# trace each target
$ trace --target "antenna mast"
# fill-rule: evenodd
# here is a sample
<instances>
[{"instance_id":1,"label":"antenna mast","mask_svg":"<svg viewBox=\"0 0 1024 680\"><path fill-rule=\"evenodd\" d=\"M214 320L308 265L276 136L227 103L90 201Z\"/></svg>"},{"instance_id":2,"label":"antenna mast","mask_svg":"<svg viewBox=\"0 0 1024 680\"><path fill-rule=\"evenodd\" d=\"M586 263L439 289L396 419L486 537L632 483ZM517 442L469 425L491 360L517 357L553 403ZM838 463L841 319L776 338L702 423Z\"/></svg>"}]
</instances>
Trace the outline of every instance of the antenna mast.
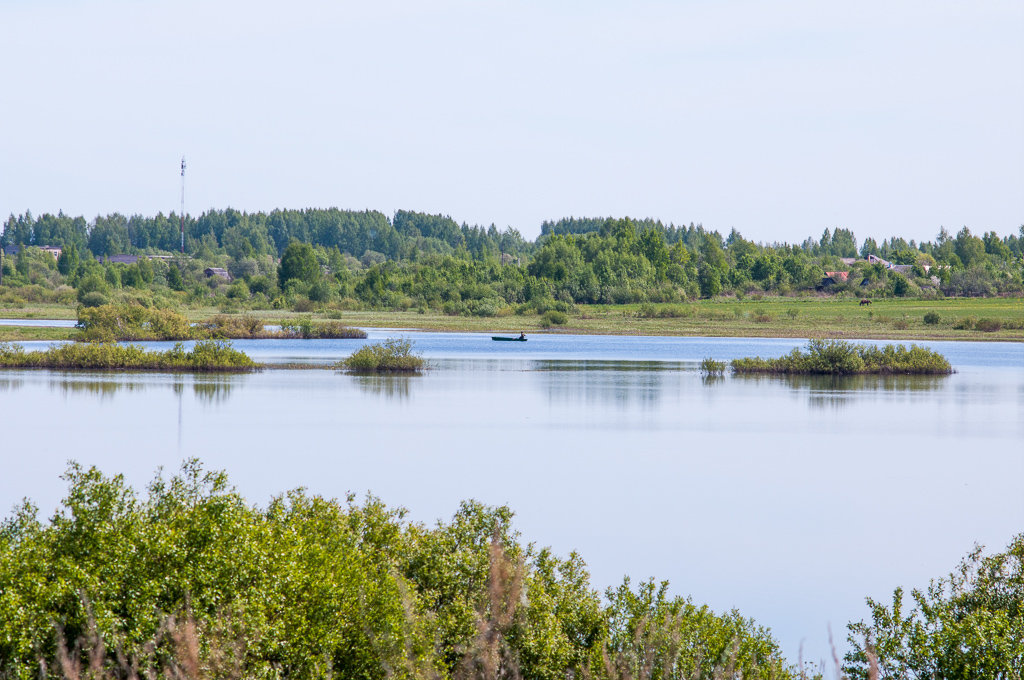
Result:
<instances>
[{"instance_id":1,"label":"antenna mast","mask_svg":"<svg viewBox=\"0 0 1024 680\"><path fill-rule=\"evenodd\" d=\"M181 160L181 200L180 223L181 249L181 253L184 254L184 219L185 183L185 177L186 163L184 155Z\"/></svg>"}]
</instances>

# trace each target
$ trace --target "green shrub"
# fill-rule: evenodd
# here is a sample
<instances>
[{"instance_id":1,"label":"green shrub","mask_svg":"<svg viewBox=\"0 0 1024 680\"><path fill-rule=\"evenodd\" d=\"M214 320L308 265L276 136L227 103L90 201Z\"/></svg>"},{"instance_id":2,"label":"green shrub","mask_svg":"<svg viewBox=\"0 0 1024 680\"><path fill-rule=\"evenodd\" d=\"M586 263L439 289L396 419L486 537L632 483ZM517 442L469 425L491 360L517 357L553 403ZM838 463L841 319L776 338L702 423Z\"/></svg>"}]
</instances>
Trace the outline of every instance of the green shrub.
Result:
<instances>
[{"instance_id":1,"label":"green shrub","mask_svg":"<svg viewBox=\"0 0 1024 680\"><path fill-rule=\"evenodd\" d=\"M416 372L424 368L425 362L421 356L412 353L412 341L401 339L390 339L382 342L368 344L337 364L336 367L358 372Z\"/></svg>"},{"instance_id":2,"label":"green shrub","mask_svg":"<svg viewBox=\"0 0 1024 680\"><path fill-rule=\"evenodd\" d=\"M568 317L566 313L554 309L546 311L542 316L540 323L542 327L549 327L553 325L565 325L568 321Z\"/></svg>"},{"instance_id":3,"label":"green shrub","mask_svg":"<svg viewBox=\"0 0 1024 680\"><path fill-rule=\"evenodd\" d=\"M810 340L805 353L798 348L778 359L747 358L732 360L731 365L735 373L817 374L832 375L869 374L947 374L952 372L951 364L941 354L913 344L908 348L903 345L887 345L881 348L873 345L860 345L838 340Z\"/></svg>"},{"instance_id":4,"label":"green shrub","mask_svg":"<svg viewBox=\"0 0 1024 680\"><path fill-rule=\"evenodd\" d=\"M977 321L975 317L971 316L965 317L959 319L954 323L953 328L959 330L971 330L974 328Z\"/></svg>"},{"instance_id":5,"label":"green shrub","mask_svg":"<svg viewBox=\"0 0 1024 680\"><path fill-rule=\"evenodd\" d=\"M925 324L930 325L935 325L939 324L941 320L940 316L937 312L931 311L925 314L923 319Z\"/></svg>"},{"instance_id":6,"label":"green shrub","mask_svg":"<svg viewBox=\"0 0 1024 680\"><path fill-rule=\"evenodd\" d=\"M251 504L230 485L227 476L190 459L174 476L157 475L140 494L123 479L71 463L63 478L69 486L59 509L42 516L28 500L0 521L0 678L298 678L540 678L772 678L790 680L801 676L787 666L770 631L734 611L720 614L669 591L668 583L623 581L601 598L580 556L561 557L520 539L510 509L463 501L452 519L424 525L375 498L336 500L292 489L262 506ZM629 674L629 669L671 669L663 675ZM500 658L499 672L485 672L493 662Z\"/></svg>"},{"instance_id":7,"label":"green shrub","mask_svg":"<svg viewBox=\"0 0 1024 680\"><path fill-rule=\"evenodd\" d=\"M705 357L700 364L700 371L705 374L710 375L719 375L723 374L726 368L726 362L717 361L709 357Z\"/></svg>"},{"instance_id":8,"label":"green shrub","mask_svg":"<svg viewBox=\"0 0 1024 680\"><path fill-rule=\"evenodd\" d=\"M201 331L190 325L185 317L171 310L165 310L134 304L119 305L108 304L94 307L83 306L78 312L78 326L81 330L80 340L91 341L170 340L182 340L202 337Z\"/></svg>"},{"instance_id":9,"label":"green shrub","mask_svg":"<svg viewBox=\"0 0 1024 680\"><path fill-rule=\"evenodd\" d=\"M109 304L108 298L102 293L98 291L91 291L80 297L80 302L83 307L92 308L103 306Z\"/></svg>"},{"instance_id":10,"label":"green shrub","mask_svg":"<svg viewBox=\"0 0 1024 680\"><path fill-rule=\"evenodd\" d=\"M68 343L51 347L45 350L27 352L19 345L0 344L0 368L44 368L66 370L152 370L175 371L242 371L260 368L247 355L231 347L229 343L208 340L197 342L191 350L186 351L180 342L168 351L149 351L137 345L124 345L104 343Z\"/></svg>"},{"instance_id":11,"label":"green shrub","mask_svg":"<svg viewBox=\"0 0 1024 680\"><path fill-rule=\"evenodd\" d=\"M1002 322L996 319L982 318L976 322L975 327L976 330L986 332L994 332L999 331L1002 327Z\"/></svg>"}]
</instances>

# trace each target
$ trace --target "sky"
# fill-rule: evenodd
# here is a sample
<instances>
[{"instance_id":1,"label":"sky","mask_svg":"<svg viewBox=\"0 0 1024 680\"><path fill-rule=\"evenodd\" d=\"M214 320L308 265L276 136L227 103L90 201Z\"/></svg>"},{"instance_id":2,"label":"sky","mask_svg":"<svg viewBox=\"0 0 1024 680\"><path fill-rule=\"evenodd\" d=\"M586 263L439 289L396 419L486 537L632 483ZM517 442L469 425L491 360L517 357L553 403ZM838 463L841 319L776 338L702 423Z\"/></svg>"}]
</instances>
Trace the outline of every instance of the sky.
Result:
<instances>
[{"instance_id":1,"label":"sky","mask_svg":"<svg viewBox=\"0 0 1024 680\"><path fill-rule=\"evenodd\" d=\"M382 0L360 3L334 0L0 0L0 215L65 211L72 215L168 213L180 209L180 157L187 157L185 211L322 207L439 212L464 223L515 227L532 239L543 221L569 216L630 216L739 232L756 242L801 241L828 228L848 227L859 237L933 239L941 227L1010 235L1024 225L1024 3L1014 0L825 3L816 1Z\"/></svg>"}]
</instances>

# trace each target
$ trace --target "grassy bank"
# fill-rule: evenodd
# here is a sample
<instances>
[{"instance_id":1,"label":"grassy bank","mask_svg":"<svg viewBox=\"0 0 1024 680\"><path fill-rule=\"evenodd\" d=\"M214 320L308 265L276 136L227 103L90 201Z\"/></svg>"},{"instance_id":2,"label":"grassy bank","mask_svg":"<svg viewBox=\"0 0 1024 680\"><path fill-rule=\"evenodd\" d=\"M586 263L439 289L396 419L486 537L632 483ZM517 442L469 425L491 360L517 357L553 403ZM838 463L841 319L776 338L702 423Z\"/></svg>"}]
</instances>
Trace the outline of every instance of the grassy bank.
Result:
<instances>
[{"instance_id":1,"label":"grassy bank","mask_svg":"<svg viewBox=\"0 0 1024 680\"><path fill-rule=\"evenodd\" d=\"M204 372L230 372L254 370L261 367L245 354L232 348L226 343L214 341L197 342L191 350L186 350L180 343L166 351L151 351L132 345L70 343L38 351L26 351L21 346L4 343L0 345L0 368L40 368L64 370L146 370Z\"/></svg>"},{"instance_id":2,"label":"grassy bank","mask_svg":"<svg viewBox=\"0 0 1024 680\"><path fill-rule=\"evenodd\" d=\"M293 325L308 319L316 323L334 321L351 326L473 332L562 332L590 334L748 337L814 337L859 338L903 341L940 340L1024 341L1024 298L875 299L870 306L861 306L856 298L783 297L737 299L733 298L672 304L578 305L566 314L565 324L534 314L487 317L446 315L440 312L344 310L326 308L309 314L275 310L256 310L231 317L256 316L268 324ZM74 308L41 305L33 308L29 317L20 310L0 309L1 318L75 318ZM6 340L51 339L38 337L36 330L25 327L10 327L0 330ZM217 308L200 308L181 312L192 322L204 322L221 313Z\"/></svg>"}]
</instances>

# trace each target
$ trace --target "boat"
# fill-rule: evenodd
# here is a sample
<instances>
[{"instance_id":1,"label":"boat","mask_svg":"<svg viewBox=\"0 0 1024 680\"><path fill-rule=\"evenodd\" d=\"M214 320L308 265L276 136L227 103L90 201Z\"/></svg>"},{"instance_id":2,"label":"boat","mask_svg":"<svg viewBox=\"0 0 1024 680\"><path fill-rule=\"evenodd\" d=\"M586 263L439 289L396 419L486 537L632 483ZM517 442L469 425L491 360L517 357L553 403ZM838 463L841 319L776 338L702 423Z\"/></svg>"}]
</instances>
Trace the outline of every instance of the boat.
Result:
<instances>
[{"instance_id":1,"label":"boat","mask_svg":"<svg viewBox=\"0 0 1024 680\"><path fill-rule=\"evenodd\" d=\"M519 341L523 342L527 341L527 337L521 337L493 336L490 338L494 341Z\"/></svg>"}]
</instances>

